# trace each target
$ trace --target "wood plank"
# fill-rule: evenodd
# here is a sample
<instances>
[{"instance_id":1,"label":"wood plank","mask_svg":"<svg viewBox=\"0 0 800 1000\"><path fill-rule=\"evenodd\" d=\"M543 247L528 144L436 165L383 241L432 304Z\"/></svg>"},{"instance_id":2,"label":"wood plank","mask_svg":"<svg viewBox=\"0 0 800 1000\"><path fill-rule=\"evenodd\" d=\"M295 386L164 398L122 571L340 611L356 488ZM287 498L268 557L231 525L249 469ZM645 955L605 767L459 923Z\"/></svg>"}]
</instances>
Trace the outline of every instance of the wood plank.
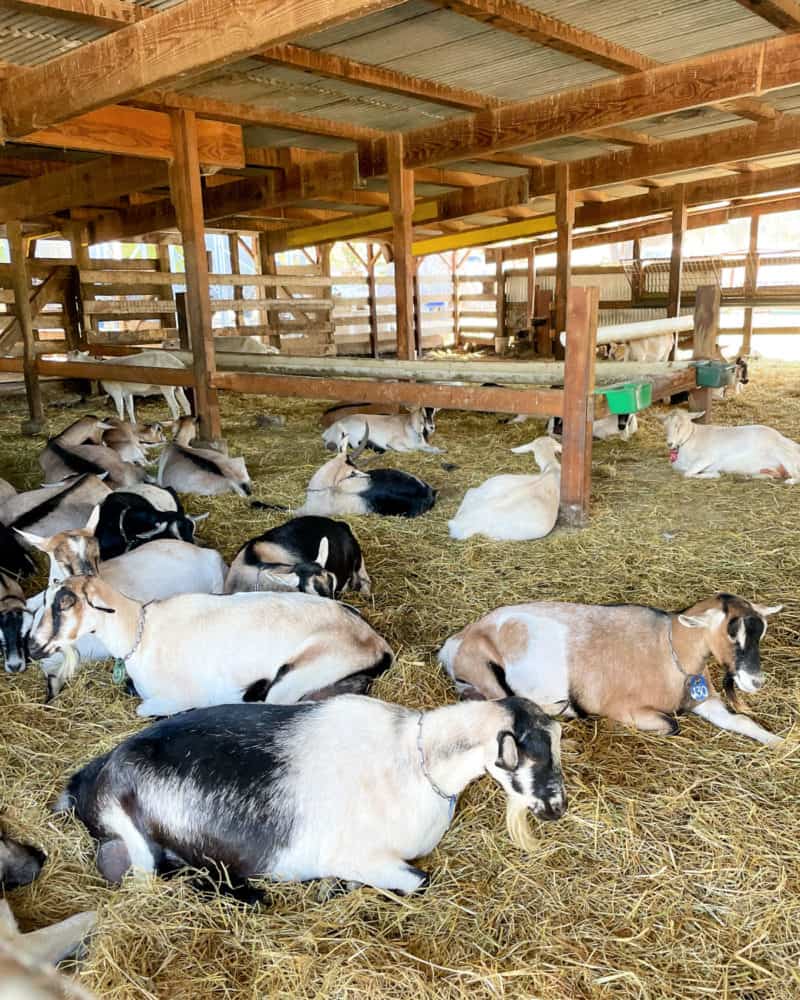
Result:
<instances>
[{"instance_id":1,"label":"wood plank","mask_svg":"<svg viewBox=\"0 0 800 1000\"><path fill-rule=\"evenodd\" d=\"M43 423L43 409L40 388L36 370L36 359L32 312L29 296L30 281L26 264L26 248L20 221L8 221L6 229L13 272L16 314L17 320L21 330L23 342L23 373L30 420L23 428L25 433L35 434L42 430Z\"/></svg>"},{"instance_id":2,"label":"wood plank","mask_svg":"<svg viewBox=\"0 0 800 1000\"><path fill-rule=\"evenodd\" d=\"M758 242L760 222L760 215L755 211L750 219L748 250L745 266L745 273L743 289L745 296L755 296L758 282ZM745 310L744 319L743 338L741 349L742 355L749 355L752 347L753 323L753 309L749 306Z\"/></svg>"},{"instance_id":3,"label":"wood plank","mask_svg":"<svg viewBox=\"0 0 800 1000\"><path fill-rule=\"evenodd\" d=\"M128 193L166 184L168 180L168 169L163 162L113 156L101 160L78 164L61 171L50 173L0 188L0 223L13 218L23 220L38 217L84 205L102 204Z\"/></svg>"},{"instance_id":4,"label":"wood plank","mask_svg":"<svg viewBox=\"0 0 800 1000\"><path fill-rule=\"evenodd\" d=\"M566 524L573 527L584 526L588 520L591 489L592 432L595 409L594 403L596 344L599 288L576 288L570 293L564 373L564 389L561 490L561 517Z\"/></svg>"},{"instance_id":5,"label":"wood plank","mask_svg":"<svg viewBox=\"0 0 800 1000\"><path fill-rule=\"evenodd\" d=\"M200 420L200 436L210 442L220 439L221 429L217 393L208 380L215 370L215 361L203 214L203 209L197 141L197 126L193 112L173 111L172 115L172 133L175 157L169 173L172 198L176 206L183 247L186 273L186 306L193 357L194 391L197 414Z\"/></svg>"},{"instance_id":6,"label":"wood plank","mask_svg":"<svg viewBox=\"0 0 800 1000\"><path fill-rule=\"evenodd\" d=\"M134 23L155 13L148 8L123 0L0 0L0 9L11 10L19 13L37 15L89 24L111 30L115 30Z\"/></svg>"},{"instance_id":7,"label":"wood plank","mask_svg":"<svg viewBox=\"0 0 800 1000\"><path fill-rule=\"evenodd\" d=\"M800 26L800 4L794 0L736 0L740 5L784 31L796 31Z\"/></svg>"},{"instance_id":8,"label":"wood plank","mask_svg":"<svg viewBox=\"0 0 800 1000\"><path fill-rule=\"evenodd\" d=\"M800 35L785 35L598 83L464 116L441 124L406 132L405 166L411 169L564 136L603 127L622 125L629 121L655 114L666 114L719 101L748 96L800 82ZM360 155L367 170L385 172L385 149L378 143L362 144ZM647 147L635 151L647 153ZM584 186L573 180L574 187Z\"/></svg>"},{"instance_id":9,"label":"wood plank","mask_svg":"<svg viewBox=\"0 0 800 1000\"><path fill-rule=\"evenodd\" d=\"M557 356L561 353L560 334L567 329L568 311L571 283L571 267L573 228L575 223L575 192L570 189L570 167L568 163L560 163L556 171L556 218L557 226L556 249L557 257L555 281L555 335L553 346Z\"/></svg>"},{"instance_id":10,"label":"wood plank","mask_svg":"<svg viewBox=\"0 0 800 1000\"><path fill-rule=\"evenodd\" d=\"M514 0L434 0L438 4L455 12L525 38L534 43L552 48L619 73L631 73L648 69L655 65L655 61L639 53L569 24L546 15Z\"/></svg>"},{"instance_id":11,"label":"wood plank","mask_svg":"<svg viewBox=\"0 0 800 1000\"><path fill-rule=\"evenodd\" d=\"M404 140L402 134L391 134L386 141L389 154L389 191L392 221L392 243L394 270L396 313L397 347L398 358L413 359L416 353L415 348L414 297L413 291L414 267L412 255L412 221L414 210L414 174L403 166Z\"/></svg>"},{"instance_id":12,"label":"wood plank","mask_svg":"<svg viewBox=\"0 0 800 1000\"><path fill-rule=\"evenodd\" d=\"M672 236L667 304L667 317L676 317L680 315L681 301L681 291L683 264L683 245L687 219L686 190L684 185L676 185L673 189L672 230ZM674 347L670 356L674 359Z\"/></svg>"},{"instance_id":13,"label":"wood plank","mask_svg":"<svg viewBox=\"0 0 800 1000\"><path fill-rule=\"evenodd\" d=\"M484 246L495 242L552 232L556 229L555 216L549 215L504 224L481 227L443 236L416 240L413 244L413 253L418 256L477 246Z\"/></svg>"},{"instance_id":14,"label":"wood plank","mask_svg":"<svg viewBox=\"0 0 800 1000\"><path fill-rule=\"evenodd\" d=\"M399 0L326 0L324 7L316 0L289 0L276 4L266 4L261 0L240 0L233 5L227 0L188 0L86 45L66 55L18 73L1 82L0 96L6 137L22 137L39 127L59 122L184 77L214 69L234 60L247 58L267 46L292 40L305 32L318 31L394 6Z\"/></svg>"},{"instance_id":15,"label":"wood plank","mask_svg":"<svg viewBox=\"0 0 800 1000\"><path fill-rule=\"evenodd\" d=\"M499 99L473 91L420 78L392 69L357 61L328 52L310 49L294 45L285 44L268 48L261 55L266 61L279 63L297 69L334 79L343 80L376 89L458 108L476 110L501 104Z\"/></svg>"},{"instance_id":16,"label":"wood plank","mask_svg":"<svg viewBox=\"0 0 800 1000\"><path fill-rule=\"evenodd\" d=\"M89 112L56 125L34 130L19 138L20 142L33 145L53 146L66 149L168 160L174 156L168 115L159 112L115 105ZM198 122L198 142L200 162L204 165L239 169L244 166L244 148L241 129L238 125L221 122Z\"/></svg>"}]
</instances>

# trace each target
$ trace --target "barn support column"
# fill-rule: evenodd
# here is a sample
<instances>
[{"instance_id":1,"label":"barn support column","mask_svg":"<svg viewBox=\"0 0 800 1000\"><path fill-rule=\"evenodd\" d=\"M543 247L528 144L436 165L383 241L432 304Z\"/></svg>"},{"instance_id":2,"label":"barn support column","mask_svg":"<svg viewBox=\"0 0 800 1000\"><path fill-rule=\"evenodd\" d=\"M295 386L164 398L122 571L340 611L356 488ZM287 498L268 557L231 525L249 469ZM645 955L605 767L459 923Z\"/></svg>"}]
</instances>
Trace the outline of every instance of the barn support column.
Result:
<instances>
[{"instance_id":1,"label":"barn support column","mask_svg":"<svg viewBox=\"0 0 800 1000\"><path fill-rule=\"evenodd\" d=\"M556 168L556 215L557 233L556 250L557 256L555 282L555 328L553 342L553 352L556 359L561 360L564 356L560 338L560 334L567 329L568 306L571 282L571 262L573 231L575 212L575 194L570 188L570 168L568 163L557 163Z\"/></svg>"},{"instance_id":2,"label":"barn support column","mask_svg":"<svg viewBox=\"0 0 800 1000\"><path fill-rule=\"evenodd\" d=\"M389 185L389 199L393 225L393 249L396 313L397 353L398 359L411 360L415 359L414 280L415 268L412 253L412 219L414 207L414 173L403 166L404 141L402 134L390 133L386 138Z\"/></svg>"},{"instance_id":3,"label":"barn support column","mask_svg":"<svg viewBox=\"0 0 800 1000\"><path fill-rule=\"evenodd\" d=\"M454 345L454 349L459 349L461 345L460 332L460 296L457 257L457 251L451 251L450 258L450 268L452 287L452 314Z\"/></svg>"},{"instance_id":4,"label":"barn support column","mask_svg":"<svg viewBox=\"0 0 800 1000\"><path fill-rule=\"evenodd\" d=\"M535 303L536 271L535 249L532 245L528 247L527 256L526 326L528 331L528 336L531 346L533 345L534 329Z\"/></svg>"},{"instance_id":5,"label":"barn support column","mask_svg":"<svg viewBox=\"0 0 800 1000\"><path fill-rule=\"evenodd\" d=\"M672 224L672 239L667 304L667 318L680 316L683 257L683 244L687 221L687 210L685 188L683 184L674 186L673 193ZM675 346L680 338L678 334L670 354L670 361L675 359Z\"/></svg>"},{"instance_id":6,"label":"barn support column","mask_svg":"<svg viewBox=\"0 0 800 1000\"><path fill-rule=\"evenodd\" d=\"M497 320L496 333L496 337L506 337L506 308L505 279L503 267L503 259L502 250L496 250L496 257L495 291L496 297L496 314Z\"/></svg>"},{"instance_id":7,"label":"barn support column","mask_svg":"<svg viewBox=\"0 0 800 1000\"><path fill-rule=\"evenodd\" d=\"M241 275L240 249L239 242L240 237L238 232L228 233L230 263L232 275ZM232 286L234 300L243 300L243 287L240 283ZM237 333L239 325L244 325L244 312L234 311L234 326L237 327Z\"/></svg>"},{"instance_id":8,"label":"barn support column","mask_svg":"<svg viewBox=\"0 0 800 1000\"><path fill-rule=\"evenodd\" d=\"M376 264L380 251L380 247L376 249L374 244L368 242L366 260L370 339L370 352L373 358L380 357L379 338L379 332L376 289Z\"/></svg>"},{"instance_id":9,"label":"barn support column","mask_svg":"<svg viewBox=\"0 0 800 1000\"><path fill-rule=\"evenodd\" d=\"M9 221L6 226L10 253L16 316L23 342L23 373L29 412L29 420L23 422L21 428L23 435L34 435L41 432L44 421L40 387L36 367L35 341L30 303L30 283L26 255L27 250L20 221Z\"/></svg>"},{"instance_id":10,"label":"barn support column","mask_svg":"<svg viewBox=\"0 0 800 1000\"><path fill-rule=\"evenodd\" d=\"M534 312L536 316L545 320L543 324L536 327L536 354L540 357L550 357L553 353L552 307L553 291L539 287L534 289Z\"/></svg>"},{"instance_id":11,"label":"barn support column","mask_svg":"<svg viewBox=\"0 0 800 1000\"><path fill-rule=\"evenodd\" d=\"M721 294L718 285L702 286L697 289L694 314L693 359L700 360L718 358L717 342L719 329ZM709 423L711 418L712 390L708 388L697 388L690 393L689 405L692 411L705 411L705 415L698 422Z\"/></svg>"},{"instance_id":12,"label":"barn support column","mask_svg":"<svg viewBox=\"0 0 800 1000\"><path fill-rule=\"evenodd\" d=\"M748 253L745 266L744 289L745 298L754 296L756 292L758 279L758 238L760 219L759 213L755 212L750 216L750 227ZM744 317L743 338L740 353L745 356L750 354L752 346L753 316L754 311L752 307L746 307Z\"/></svg>"},{"instance_id":13,"label":"barn support column","mask_svg":"<svg viewBox=\"0 0 800 1000\"><path fill-rule=\"evenodd\" d=\"M211 444L220 440L221 430L217 390L211 387L210 379L215 374L216 366L213 341L208 269L208 261L205 248L205 235L201 183L197 143L197 126L194 112L180 110L170 112L174 153L174 159L170 169L170 185L172 201L175 206L184 250L186 278L188 323L192 347L195 388L195 404L200 423L200 437Z\"/></svg>"},{"instance_id":14,"label":"barn support column","mask_svg":"<svg viewBox=\"0 0 800 1000\"><path fill-rule=\"evenodd\" d=\"M595 364L599 295L599 289L595 287L575 287L570 292L566 324L566 349L563 414L561 494L560 510L562 522L571 527L583 527L588 522L591 486L592 437L594 410Z\"/></svg>"}]
</instances>

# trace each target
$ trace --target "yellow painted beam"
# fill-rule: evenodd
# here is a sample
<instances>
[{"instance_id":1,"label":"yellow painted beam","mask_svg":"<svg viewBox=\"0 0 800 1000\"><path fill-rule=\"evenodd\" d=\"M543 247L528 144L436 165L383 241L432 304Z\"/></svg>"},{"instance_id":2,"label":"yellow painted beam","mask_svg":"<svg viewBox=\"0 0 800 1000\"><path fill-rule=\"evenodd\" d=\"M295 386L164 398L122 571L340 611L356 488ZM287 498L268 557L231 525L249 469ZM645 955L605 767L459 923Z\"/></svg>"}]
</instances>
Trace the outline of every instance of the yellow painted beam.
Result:
<instances>
[{"instance_id":1,"label":"yellow painted beam","mask_svg":"<svg viewBox=\"0 0 800 1000\"><path fill-rule=\"evenodd\" d=\"M455 233L413 242L411 251L415 256L419 256L476 246L483 246L495 242L525 237L555 231L557 223L553 214L520 221L479 228L460 233Z\"/></svg>"},{"instance_id":2,"label":"yellow painted beam","mask_svg":"<svg viewBox=\"0 0 800 1000\"><path fill-rule=\"evenodd\" d=\"M277 237L276 248L279 244L281 249L292 249L311 246L341 240L356 239L360 237L392 230L392 215L390 211L385 211L338 220L316 226L307 226L294 231L288 230ZM438 201L419 202L415 207L412 221L417 224L436 220L439 211Z\"/></svg>"}]
</instances>

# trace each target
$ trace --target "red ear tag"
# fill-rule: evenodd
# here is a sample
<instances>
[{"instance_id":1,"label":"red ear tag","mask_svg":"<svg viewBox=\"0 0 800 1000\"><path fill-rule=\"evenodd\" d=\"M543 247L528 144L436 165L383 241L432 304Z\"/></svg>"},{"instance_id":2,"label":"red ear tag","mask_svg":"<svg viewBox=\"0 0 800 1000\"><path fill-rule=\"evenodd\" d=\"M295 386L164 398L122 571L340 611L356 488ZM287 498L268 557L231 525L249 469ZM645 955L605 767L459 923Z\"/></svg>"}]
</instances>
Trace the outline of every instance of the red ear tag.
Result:
<instances>
[{"instance_id":1,"label":"red ear tag","mask_svg":"<svg viewBox=\"0 0 800 1000\"><path fill-rule=\"evenodd\" d=\"M677 448L671 448L669 454L669 459L671 463L676 462L678 458L679 452Z\"/></svg>"}]
</instances>

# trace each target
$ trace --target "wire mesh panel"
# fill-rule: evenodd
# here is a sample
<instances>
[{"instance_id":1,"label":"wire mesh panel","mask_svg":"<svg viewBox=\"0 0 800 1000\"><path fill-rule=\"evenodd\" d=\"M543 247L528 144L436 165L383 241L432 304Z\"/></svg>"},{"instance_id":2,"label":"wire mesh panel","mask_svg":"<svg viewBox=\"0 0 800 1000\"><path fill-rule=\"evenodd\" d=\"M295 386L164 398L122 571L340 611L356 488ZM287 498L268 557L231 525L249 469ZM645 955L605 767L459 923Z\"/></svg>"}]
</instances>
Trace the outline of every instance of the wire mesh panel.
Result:
<instances>
[{"instance_id":1,"label":"wire mesh panel","mask_svg":"<svg viewBox=\"0 0 800 1000\"><path fill-rule=\"evenodd\" d=\"M647 259L627 259L622 261L626 276L633 290L638 292L641 297L664 297L669 291L670 258L649 258ZM744 255L716 255L709 256L687 257L683 259L681 286L683 291L690 291L702 286L715 284L722 287L722 273L730 267L744 268ZM730 262L726 261L727 256L731 258Z\"/></svg>"}]
</instances>

